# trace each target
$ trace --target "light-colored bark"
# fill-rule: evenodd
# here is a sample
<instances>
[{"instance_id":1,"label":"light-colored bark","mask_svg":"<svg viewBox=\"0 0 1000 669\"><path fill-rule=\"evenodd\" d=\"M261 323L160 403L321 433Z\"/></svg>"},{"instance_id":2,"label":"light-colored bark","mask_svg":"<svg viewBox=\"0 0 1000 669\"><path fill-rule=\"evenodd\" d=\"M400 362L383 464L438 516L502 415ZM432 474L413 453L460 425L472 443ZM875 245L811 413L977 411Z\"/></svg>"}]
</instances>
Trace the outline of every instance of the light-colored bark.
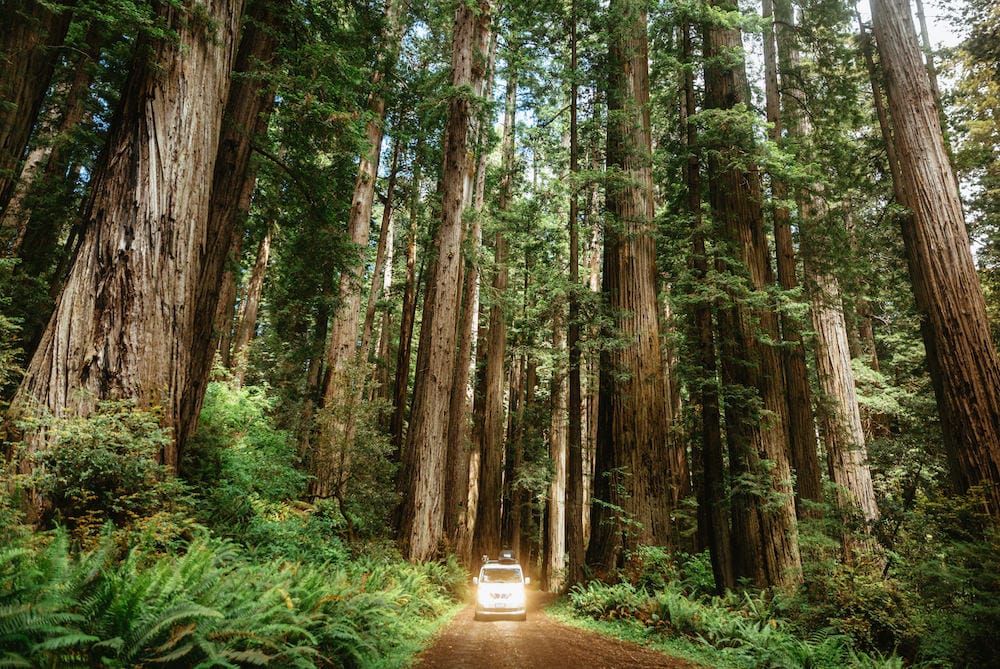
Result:
<instances>
[{"instance_id":1,"label":"light-colored bark","mask_svg":"<svg viewBox=\"0 0 1000 669\"><path fill-rule=\"evenodd\" d=\"M566 540L567 516L568 419L568 390L565 369L557 368L552 371L550 402L549 456L554 469L548 491L547 512L547 544L545 548L547 581L546 587L551 592L558 592L562 589L565 578L567 544ZM561 306L553 314L553 349L561 359L566 347L566 333L563 326L563 318Z\"/></svg>"},{"instance_id":2,"label":"light-colored bark","mask_svg":"<svg viewBox=\"0 0 1000 669\"><path fill-rule=\"evenodd\" d=\"M271 233L269 229L259 243L255 263L245 290L243 304L240 310L240 320L237 326L235 339L233 345L231 370L236 383L242 385L245 376L249 347L255 333L258 314L267 267L270 257Z\"/></svg>"},{"instance_id":3,"label":"light-colored bark","mask_svg":"<svg viewBox=\"0 0 1000 669\"><path fill-rule=\"evenodd\" d=\"M873 25L885 78L898 162L902 202L913 214L904 224L903 236L916 302L921 315L925 346L955 481L960 490L982 484L991 514L1000 519L1000 367L990 336L984 298L975 270L956 181L945 148L933 94L923 65L907 2L899 0L872 0Z\"/></svg>"},{"instance_id":4,"label":"light-colored bark","mask_svg":"<svg viewBox=\"0 0 1000 669\"><path fill-rule=\"evenodd\" d=\"M347 233L358 255L341 273L338 284L340 310L336 313L331 327L326 356L327 371L323 396L324 407L334 407L355 401L364 391L365 375L355 374L354 369L367 363L359 355L367 353L367 348L359 349L359 330L361 323L362 278L367 262L371 219L383 137L386 112L385 96L381 88L388 72L395 67L403 32L402 19L408 7L408 0L388 0L385 7L385 31L382 37L382 52L385 56L373 72L371 80L373 90L369 97L364 151L360 157L347 225ZM324 473L331 471L327 445L335 443L350 444L354 439L354 433L349 421L328 420L320 434L312 459L312 479L309 486L314 496L329 496L332 483Z\"/></svg>"}]
</instances>

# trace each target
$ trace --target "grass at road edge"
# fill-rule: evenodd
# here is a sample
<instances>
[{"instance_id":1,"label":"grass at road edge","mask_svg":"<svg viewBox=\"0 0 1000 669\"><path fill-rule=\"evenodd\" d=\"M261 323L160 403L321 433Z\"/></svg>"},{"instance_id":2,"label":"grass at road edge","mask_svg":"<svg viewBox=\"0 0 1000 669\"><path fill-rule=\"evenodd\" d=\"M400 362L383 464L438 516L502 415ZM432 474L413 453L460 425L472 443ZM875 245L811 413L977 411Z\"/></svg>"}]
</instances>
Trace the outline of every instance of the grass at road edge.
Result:
<instances>
[{"instance_id":1,"label":"grass at road edge","mask_svg":"<svg viewBox=\"0 0 1000 669\"><path fill-rule=\"evenodd\" d=\"M576 615L568 599L561 597L544 609L547 615L558 622L591 632L654 649L676 658L708 667L720 669L735 669L738 665L727 663L720 663L717 650L684 637L667 637L651 634L647 627L633 620L600 621Z\"/></svg>"}]
</instances>

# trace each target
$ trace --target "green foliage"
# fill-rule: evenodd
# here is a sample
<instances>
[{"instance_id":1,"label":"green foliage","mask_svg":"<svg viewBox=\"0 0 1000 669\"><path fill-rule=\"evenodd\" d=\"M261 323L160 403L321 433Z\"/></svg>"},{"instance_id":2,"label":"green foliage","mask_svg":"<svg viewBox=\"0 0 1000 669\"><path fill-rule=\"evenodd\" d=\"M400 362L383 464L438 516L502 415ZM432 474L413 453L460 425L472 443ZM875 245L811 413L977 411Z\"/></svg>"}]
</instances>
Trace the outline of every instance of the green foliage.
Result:
<instances>
[{"instance_id":1,"label":"green foliage","mask_svg":"<svg viewBox=\"0 0 1000 669\"><path fill-rule=\"evenodd\" d=\"M15 344L20 327L17 320L6 315L10 299L4 294L0 299L0 412L4 411L7 403L3 400L12 395L14 385L20 378L22 370L18 359L21 353L20 349ZM0 258L0 284L7 284L15 264L11 258Z\"/></svg>"},{"instance_id":2,"label":"green foliage","mask_svg":"<svg viewBox=\"0 0 1000 669\"><path fill-rule=\"evenodd\" d=\"M347 525L351 537L369 538L378 534L388 525L390 511L396 506L395 478L397 466L391 459L393 447L380 422L391 410L391 403L383 400L369 400L367 396L372 370L368 364L347 365L339 378L343 386L317 414L318 433L313 442L313 457L322 462L321 466L311 465L310 471L325 470L339 511Z\"/></svg>"},{"instance_id":3,"label":"green foliage","mask_svg":"<svg viewBox=\"0 0 1000 669\"><path fill-rule=\"evenodd\" d=\"M50 416L25 420L20 425L29 436L40 433L45 435L43 446L28 455L33 472L19 482L47 501L44 522L64 524L74 531L76 538L86 543L94 538L106 521L122 527L173 509L183 501L185 491L183 485L159 464L161 451L170 443L170 431L160 426L158 416L153 412L138 410L131 401L103 401L86 417L73 416L57 419Z\"/></svg>"},{"instance_id":4,"label":"green foliage","mask_svg":"<svg viewBox=\"0 0 1000 669\"><path fill-rule=\"evenodd\" d=\"M307 478L298 467L299 460L292 435L275 427L271 415L275 404L262 387L233 385L223 380L209 383L198 429L185 451L180 472L199 495L195 508L200 521L221 534L233 537L263 558L281 558L297 561L341 561L347 553L339 537L345 523L337 510L326 503L313 506L297 501L304 492Z\"/></svg>"},{"instance_id":5,"label":"green foliage","mask_svg":"<svg viewBox=\"0 0 1000 669\"><path fill-rule=\"evenodd\" d=\"M327 564L291 564L284 561L249 562L235 545L201 536L176 555L164 556L136 548L121 556L110 533L95 551L72 553L67 535L62 533L4 542L0 549L0 666L160 666L391 667L402 663L426 629L413 621L436 619L452 605L448 593L465 580L456 563L412 566L396 558L363 560L337 567Z\"/></svg>"},{"instance_id":6,"label":"green foliage","mask_svg":"<svg viewBox=\"0 0 1000 669\"><path fill-rule=\"evenodd\" d=\"M713 662L721 662L722 666L790 668L902 667L900 658L882 656L878 651L863 651L853 637L835 626L819 625L808 629L798 626L795 620L783 616L788 604L762 594L745 593L714 597L708 596L704 578L712 574L704 555L676 560L660 548L643 547L634 557L639 569L626 569L641 585L625 582L610 584L595 581L575 586L568 596L574 614L611 623L611 628L633 638L656 642L679 638L691 645L711 648Z\"/></svg>"},{"instance_id":7,"label":"green foliage","mask_svg":"<svg viewBox=\"0 0 1000 669\"><path fill-rule=\"evenodd\" d=\"M1000 662L1000 648L996 643L996 630L1000 629L1000 533L987 517L981 491L974 490L967 496L949 498L934 496L919 499L913 511L904 519L896 549L893 575L905 590L920 598L912 607L912 614L920 626L922 633L916 655L921 660L961 667L997 666Z\"/></svg>"}]
</instances>

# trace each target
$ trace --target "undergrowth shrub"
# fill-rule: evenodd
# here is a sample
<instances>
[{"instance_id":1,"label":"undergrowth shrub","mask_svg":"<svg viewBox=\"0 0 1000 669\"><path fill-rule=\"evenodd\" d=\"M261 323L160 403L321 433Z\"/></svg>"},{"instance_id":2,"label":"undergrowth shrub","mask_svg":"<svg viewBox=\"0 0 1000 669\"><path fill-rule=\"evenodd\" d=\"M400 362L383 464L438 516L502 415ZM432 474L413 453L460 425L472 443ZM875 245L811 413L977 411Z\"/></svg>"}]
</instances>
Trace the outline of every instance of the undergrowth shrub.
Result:
<instances>
[{"instance_id":1,"label":"undergrowth shrub","mask_svg":"<svg viewBox=\"0 0 1000 669\"><path fill-rule=\"evenodd\" d=\"M652 637L683 637L693 643L713 648L713 656L725 660L727 666L754 668L789 668L840 669L844 667L902 667L900 657L884 657L879 651L859 649L853 638L833 626L821 625L811 630L802 630L783 616L787 611L787 604L765 593L729 593L723 597L707 595L706 576L712 574L704 556L679 556L675 562L659 548L637 551L643 560L632 561L622 574L622 578L632 578L637 584L627 580L609 584L596 581L574 586L567 597L576 615L603 621L622 621L642 630L636 634Z\"/></svg>"},{"instance_id":2,"label":"undergrowth shrub","mask_svg":"<svg viewBox=\"0 0 1000 669\"><path fill-rule=\"evenodd\" d=\"M1000 626L1000 532L986 516L983 492L974 488L966 497L922 497L905 521L892 570L893 577L906 591L915 593L914 613L922 632L916 656L919 660L958 667L1000 666L1000 644L996 643Z\"/></svg>"},{"instance_id":3,"label":"undergrowth shrub","mask_svg":"<svg viewBox=\"0 0 1000 669\"><path fill-rule=\"evenodd\" d=\"M107 521L126 531L140 521L170 518L173 514L184 515L189 498L186 486L159 464L160 453L171 442L170 430L162 427L156 412L139 410L132 401L102 401L87 417L38 417L23 421L20 426L28 433L42 431L47 435L45 445L29 455L32 466L32 474L16 478L19 485L32 490L48 502L42 520L44 526L64 525L72 531L74 539L86 546L95 541Z\"/></svg>"}]
</instances>

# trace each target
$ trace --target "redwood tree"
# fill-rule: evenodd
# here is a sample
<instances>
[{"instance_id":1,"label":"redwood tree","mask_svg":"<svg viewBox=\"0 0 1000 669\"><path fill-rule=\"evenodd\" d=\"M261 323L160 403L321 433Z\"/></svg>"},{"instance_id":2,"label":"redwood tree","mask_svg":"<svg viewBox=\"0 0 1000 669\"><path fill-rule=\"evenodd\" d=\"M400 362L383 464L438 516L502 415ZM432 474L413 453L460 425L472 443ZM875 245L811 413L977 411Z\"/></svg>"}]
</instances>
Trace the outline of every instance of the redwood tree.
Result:
<instances>
[{"instance_id":1,"label":"redwood tree","mask_svg":"<svg viewBox=\"0 0 1000 669\"><path fill-rule=\"evenodd\" d=\"M872 0L873 27L884 73L903 203L913 214L904 220L902 233L932 379L956 486L961 490L983 484L992 516L1000 519L1000 365L991 341L984 298L971 253L958 188L945 146L932 88L923 65L908 3L903 0Z\"/></svg>"},{"instance_id":2,"label":"redwood tree","mask_svg":"<svg viewBox=\"0 0 1000 669\"><path fill-rule=\"evenodd\" d=\"M661 545L668 543L672 494L666 454L668 419L664 366L662 362L658 308L658 283L653 225L654 205L652 184L646 3L634 0L613 0L608 9L611 22L608 97L609 116L607 146L607 214L602 292L619 342L605 348L601 356L596 480L588 563L601 568L613 568L621 552L642 544Z\"/></svg>"},{"instance_id":3,"label":"redwood tree","mask_svg":"<svg viewBox=\"0 0 1000 669\"><path fill-rule=\"evenodd\" d=\"M213 0L200 6L204 13L195 14L166 3L156 9L177 37L148 39L138 50L105 151L92 178L92 191L84 215L84 236L57 305L15 398L12 417L42 410L57 415L88 414L99 400L132 398L142 407L160 406L164 424L175 429L175 438L162 455L163 463L175 469L183 439L196 417L192 410L200 405L197 355L211 343L197 338L197 322L205 261L203 256L208 230L210 189L243 8L243 0Z\"/></svg>"},{"instance_id":4,"label":"redwood tree","mask_svg":"<svg viewBox=\"0 0 1000 669\"><path fill-rule=\"evenodd\" d=\"M13 195L22 155L26 147L59 57L59 46L63 43L71 21L73 0L63 3L41 2L37 0L11 0L4 3L0 12L0 63L4 64L0 72L0 220Z\"/></svg>"},{"instance_id":5,"label":"redwood tree","mask_svg":"<svg viewBox=\"0 0 1000 669\"><path fill-rule=\"evenodd\" d=\"M766 292L771 280L767 242L763 227L760 176L748 143L753 139L734 112L745 106L748 88L739 30L717 25L708 27L705 39L706 107L721 114L709 152L710 201L713 215L727 245L729 258L719 258L719 269L740 276L744 285L731 291L730 304L720 311L719 333L722 356L722 380L727 389L725 421L733 479L732 502L732 544L737 577L747 577L757 586L790 585L802 580L786 428L784 375L774 342L779 340L777 316ZM716 0L712 5L722 10L735 10L735 3Z\"/></svg>"},{"instance_id":6,"label":"redwood tree","mask_svg":"<svg viewBox=\"0 0 1000 669\"><path fill-rule=\"evenodd\" d=\"M425 560L433 557L443 536L443 499L449 421L447 414L454 371L459 311L461 248L463 224L465 174L468 164L466 157L473 102L465 92L471 81L478 22L488 20L491 9L491 0L480 0L475 7L462 2L458 4L454 20L451 82L454 92L449 102L442 184L441 221L435 242L436 261L428 283L428 292L421 330L420 347L427 355L418 355L418 361L426 361L426 369L419 369L404 457L404 483L406 490L402 512L402 540L406 555L413 560Z\"/></svg>"}]
</instances>

